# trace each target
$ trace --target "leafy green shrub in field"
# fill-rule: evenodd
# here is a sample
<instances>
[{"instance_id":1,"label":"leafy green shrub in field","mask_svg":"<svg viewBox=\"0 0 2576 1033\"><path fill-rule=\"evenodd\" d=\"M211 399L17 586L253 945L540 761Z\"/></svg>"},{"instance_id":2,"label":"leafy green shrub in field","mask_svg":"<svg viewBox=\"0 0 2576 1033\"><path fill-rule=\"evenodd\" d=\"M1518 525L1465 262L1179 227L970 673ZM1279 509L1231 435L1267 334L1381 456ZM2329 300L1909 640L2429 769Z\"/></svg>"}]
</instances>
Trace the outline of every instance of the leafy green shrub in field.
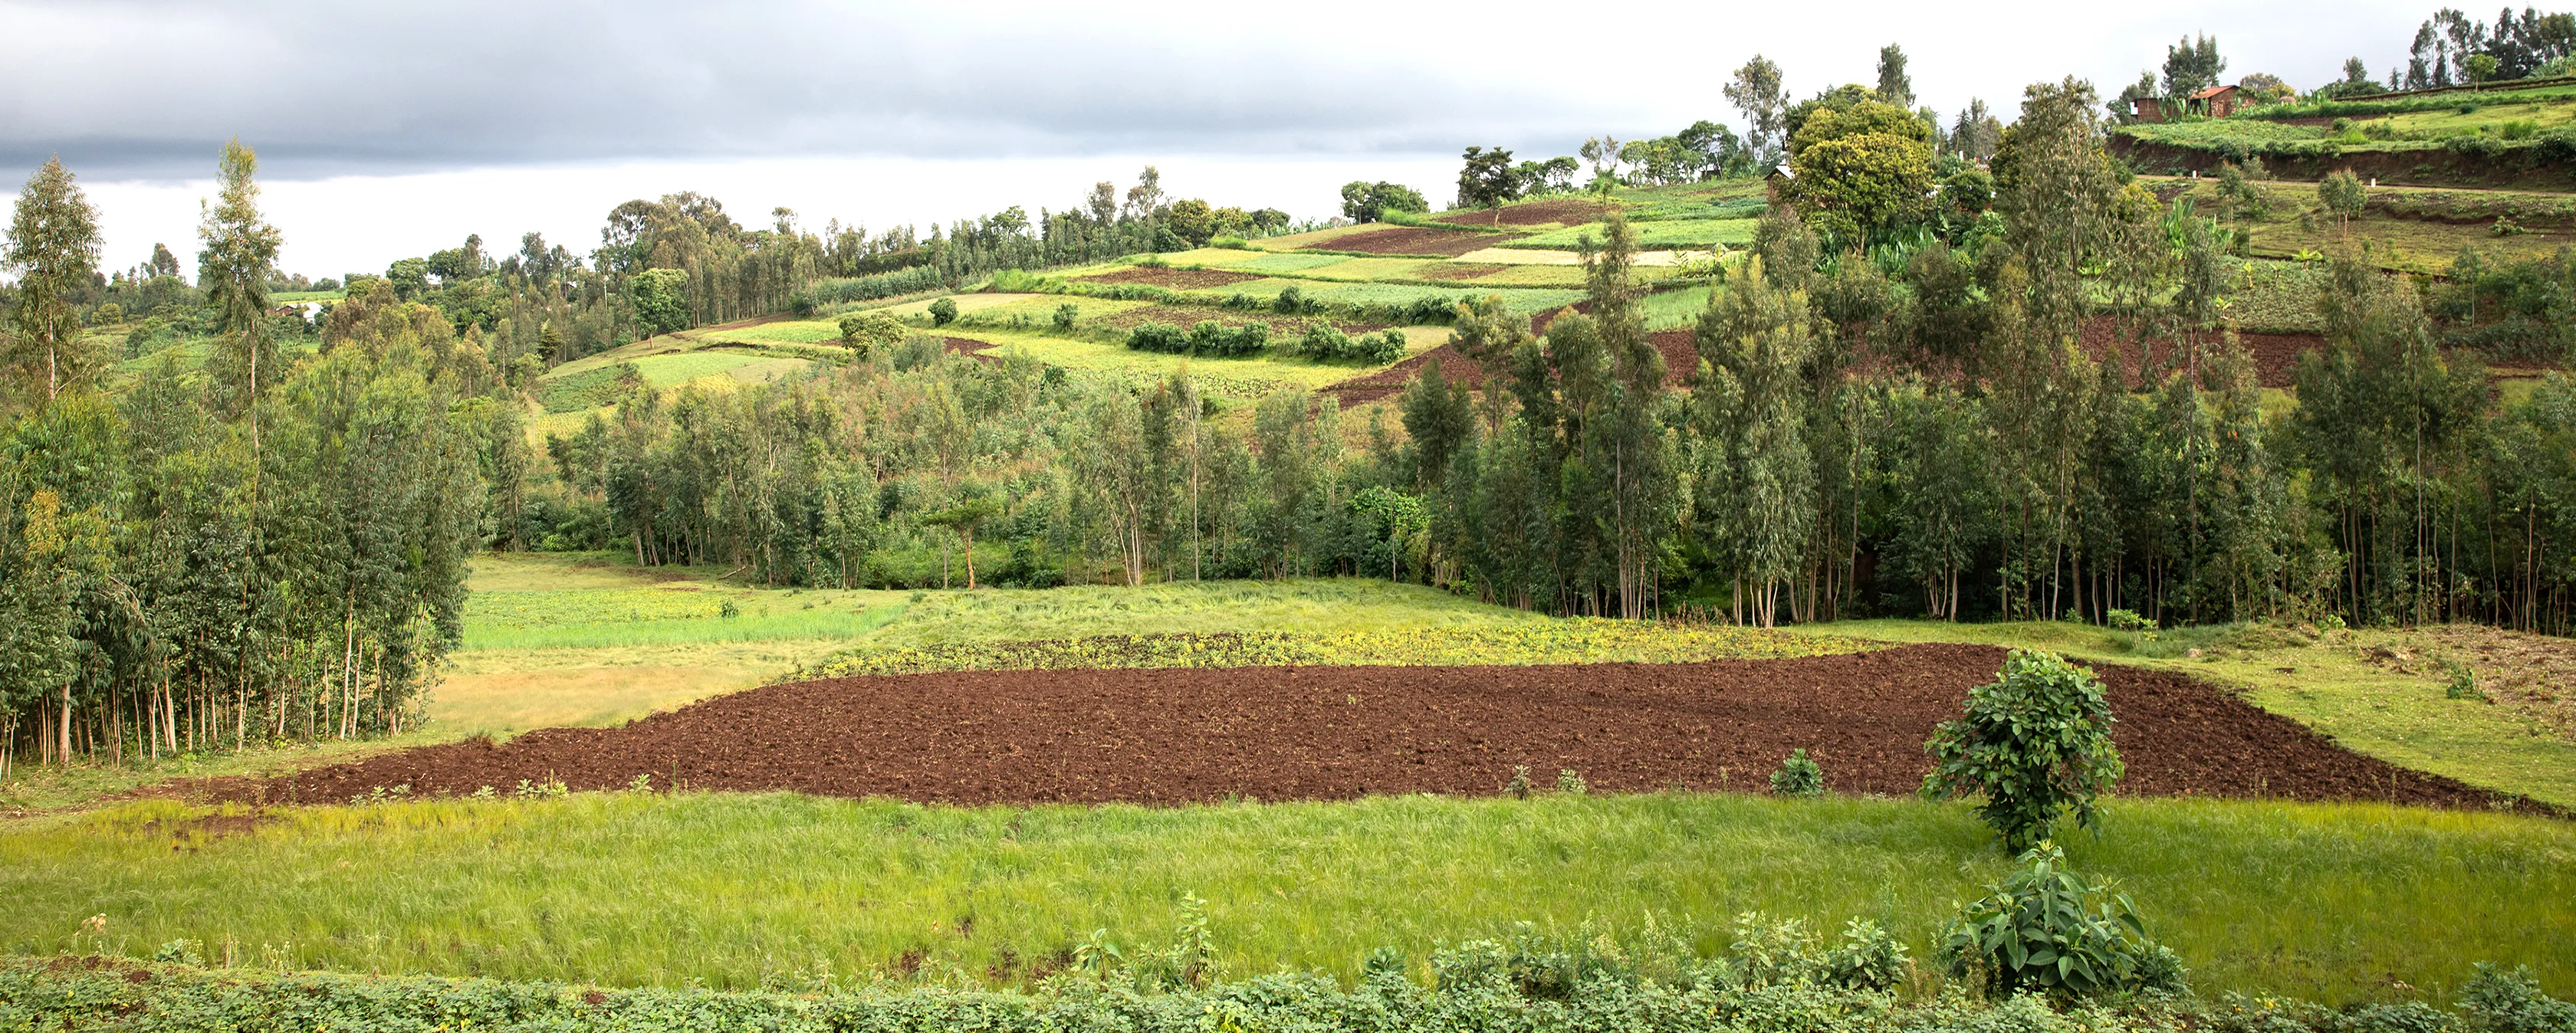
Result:
<instances>
[{"instance_id":1,"label":"leafy green shrub in field","mask_svg":"<svg viewBox=\"0 0 2576 1033\"><path fill-rule=\"evenodd\" d=\"M2019 869L1989 888L1989 895L1965 906L1959 919L1946 932L1941 946L1954 976L1981 980L1992 993L2033 992L2062 1001L2144 989L2178 993L2184 991L2182 966L2172 952L2148 939L2127 895L2091 886L2066 866L2064 855L2054 844L2044 842L2021 855Z\"/></svg>"},{"instance_id":2,"label":"leafy green shrub in field","mask_svg":"<svg viewBox=\"0 0 2576 1033\"><path fill-rule=\"evenodd\" d=\"M2474 976L2461 988L2459 1006L2470 1028L2478 1033L2576 1033L2576 1004L2553 999L2541 993L2538 984L2526 967L2507 973L2487 963L2477 963Z\"/></svg>"},{"instance_id":3,"label":"leafy green shrub in field","mask_svg":"<svg viewBox=\"0 0 2576 1033\"><path fill-rule=\"evenodd\" d=\"M873 310L845 316L838 321L841 342L863 359L878 349L890 348L902 341L908 332L902 323L884 310Z\"/></svg>"},{"instance_id":4,"label":"leafy green shrub in field","mask_svg":"<svg viewBox=\"0 0 2576 1033\"><path fill-rule=\"evenodd\" d=\"M1979 813L2002 836L2006 849L2019 854L2048 837L2062 812L2072 812L2079 825L2090 828L2098 821L2097 795L2110 789L2125 770L2111 739L2113 716L2093 673L2049 652L2011 651L1996 680L1972 689L1962 719L1942 723L1926 746L1937 762L1921 789L1925 798L1942 799L1971 795L1985 797Z\"/></svg>"},{"instance_id":5,"label":"leafy green shrub in field","mask_svg":"<svg viewBox=\"0 0 2576 1033\"><path fill-rule=\"evenodd\" d=\"M1150 321L1131 328L1125 346L1135 350L1171 354L1185 353L1189 346L1189 335L1179 328Z\"/></svg>"},{"instance_id":6,"label":"leafy green shrub in field","mask_svg":"<svg viewBox=\"0 0 2576 1033\"><path fill-rule=\"evenodd\" d=\"M1408 325L1442 325L1452 322L1456 315L1457 301L1441 296L1425 296L1414 300L1405 307L1402 318L1398 321Z\"/></svg>"},{"instance_id":7,"label":"leafy green shrub in field","mask_svg":"<svg viewBox=\"0 0 2576 1033\"><path fill-rule=\"evenodd\" d=\"M1061 304L1054 310L1051 321L1053 326L1059 330L1071 330L1079 317L1080 311L1078 306L1070 301Z\"/></svg>"},{"instance_id":8,"label":"leafy green shrub in field","mask_svg":"<svg viewBox=\"0 0 2576 1033\"><path fill-rule=\"evenodd\" d=\"M1294 285L1283 288L1271 303L1273 311L1285 315L1295 315L1314 311L1317 306L1303 297L1302 289Z\"/></svg>"},{"instance_id":9,"label":"leafy green shrub in field","mask_svg":"<svg viewBox=\"0 0 2576 1033\"><path fill-rule=\"evenodd\" d=\"M2446 698L2458 700L2476 699L2483 700L2489 698L2480 690L2474 671L2467 665L2451 659L2443 659L2441 665L2447 674Z\"/></svg>"},{"instance_id":10,"label":"leafy green shrub in field","mask_svg":"<svg viewBox=\"0 0 2576 1033\"><path fill-rule=\"evenodd\" d=\"M2563 164L2576 162L2576 128L2559 128L2540 134L2532 148L2533 157L2540 161L2553 164Z\"/></svg>"},{"instance_id":11,"label":"leafy green shrub in field","mask_svg":"<svg viewBox=\"0 0 2576 1033\"><path fill-rule=\"evenodd\" d=\"M2444 138L2443 148L2453 153L2474 157L2490 158L2502 153L2507 147L2502 141L2488 136L2463 134Z\"/></svg>"},{"instance_id":12,"label":"leafy green shrub in field","mask_svg":"<svg viewBox=\"0 0 2576 1033\"><path fill-rule=\"evenodd\" d=\"M2128 631L2152 631L2158 628L2157 622L2143 616L2132 610L2115 608L2106 613L2106 623L2115 630Z\"/></svg>"},{"instance_id":13,"label":"leafy green shrub in field","mask_svg":"<svg viewBox=\"0 0 2576 1033\"><path fill-rule=\"evenodd\" d=\"M1408 344L1402 331L1392 329L1355 338L1326 323L1316 322L1309 325L1292 350L1297 354L1320 361L1352 361L1373 364L1384 364L1402 360Z\"/></svg>"},{"instance_id":14,"label":"leafy green shrub in field","mask_svg":"<svg viewBox=\"0 0 2576 1033\"><path fill-rule=\"evenodd\" d=\"M958 308L954 299L949 297L943 297L933 301L927 308L934 326L944 326L954 322L958 316Z\"/></svg>"},{"instance_id":15,"label":"leafy green shrub in field","mask_svg":"<svg viewBox=\"0 0 2576 1033\"><path fill-rule=\"evenodd\" d=\"M1559 769L1556 788L1558 793L1568 795L1585 795L1588 791L1588 785L1575 769Z\"/></svg>"},{"instance_id":16,"label":"leafy green shrub in field","mask_svg":"<svg viewBox=\"0 0 2576 1033\"><path fill-rule=\"evenodd\" d=\"M1255 354L1267 347L1270 327L1267 323L1252 321L1238 327L1229 328L1213 320L1203 320L1194 326L1189 335L1190 351L1194 354L1233 357Z\"/></svg>"},{"instance_id":17,"label":"leafy green shrub in field","mask_svg":"<svg viewBox=\"0 0 2576 1033\"><path fill-rule=\"evenodd\" d=\"M1808 757L1803 749L1796 749L1786 758L1779 769L1770 775L1769 781L1773 793L1784 796L1812 797L1821 795L1824 789L1820 768Z\"/></svg>"}]
</instances>

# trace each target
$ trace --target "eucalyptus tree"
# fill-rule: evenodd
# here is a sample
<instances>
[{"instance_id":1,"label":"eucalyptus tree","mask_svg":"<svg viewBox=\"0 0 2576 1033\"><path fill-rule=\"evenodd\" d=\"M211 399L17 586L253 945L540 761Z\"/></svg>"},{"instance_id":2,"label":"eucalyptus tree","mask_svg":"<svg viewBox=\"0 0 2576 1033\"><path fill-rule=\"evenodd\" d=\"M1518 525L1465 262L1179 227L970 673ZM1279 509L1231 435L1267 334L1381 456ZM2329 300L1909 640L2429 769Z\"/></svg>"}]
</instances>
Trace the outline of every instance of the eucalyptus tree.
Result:
<instances>
[{"instance_id":1,"label":"eucalyptus tree","mask_svg":"<svg viewBox=\"0 0 2576 1033\"><path fill-rule=\"evenodd\" d=\"M85 381L96 364L96 357L80 346L81 315L75 305L77 293L89 287L102 251L96 213L70 172L54 157L33 173L18 195L5 245L0 245L0 269L16 274L16 302L9 313L10 340L6 355L16 379L49 404L67 384Z\"/></svg>"}]
</instances>

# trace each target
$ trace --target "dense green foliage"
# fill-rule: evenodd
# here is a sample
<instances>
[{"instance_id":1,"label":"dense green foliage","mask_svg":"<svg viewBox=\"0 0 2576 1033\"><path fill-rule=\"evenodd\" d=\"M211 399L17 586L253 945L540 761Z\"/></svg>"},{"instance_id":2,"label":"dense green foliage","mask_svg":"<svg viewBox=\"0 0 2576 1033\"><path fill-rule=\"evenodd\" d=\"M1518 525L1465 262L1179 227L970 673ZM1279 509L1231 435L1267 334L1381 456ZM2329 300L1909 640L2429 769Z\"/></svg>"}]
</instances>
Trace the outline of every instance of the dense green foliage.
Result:
<instances>
[{"instance_id":1,"label":"dense green foliage","mask_svg":"<svg viewBox=\"0 0 2576 1033\"><path fill-rule=\"evenodd\" d=\"M2050 653L2014 650L1994 681L1971 689L1963 718L1943 723L1927 745L1937 764L1922 787L1926 798L1983 796L1980 813L2000 835L2007 849L2020 852L2049 837L2061 815L2071 813L2079 825L2092 828L2099 821L2097 798L2110 790L2125 770L2111 737L2112 713L2092 673Z\"/></svg>"},{"instance_id":2,"label":"dense green foliage","mask_svg":"<svg viewBox=\"0 0 2576 1033\"><path fill-rule=\"evenodd\" d=\"M1989 993L2040 993L2061 1001L2143 990L2182 992L2185 978L2179 958L2148 938L2129 895L2094 886L2068 867L2063 852L2044 841L2022 853L2019 869L1989 888L1989 895L1967 905L1958 922L1946 933L1943 944L1954 976L1982 978Z\"/></svg>"}]
</instances>

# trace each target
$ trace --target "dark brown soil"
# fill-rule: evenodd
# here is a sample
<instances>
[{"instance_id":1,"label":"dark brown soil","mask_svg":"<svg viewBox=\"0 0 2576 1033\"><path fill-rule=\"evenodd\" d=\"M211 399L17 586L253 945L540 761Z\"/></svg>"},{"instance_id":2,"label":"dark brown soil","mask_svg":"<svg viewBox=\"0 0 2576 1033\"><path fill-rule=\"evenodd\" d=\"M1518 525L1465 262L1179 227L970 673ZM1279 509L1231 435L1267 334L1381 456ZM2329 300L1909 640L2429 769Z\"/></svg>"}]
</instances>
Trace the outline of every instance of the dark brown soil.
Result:
<instances>
[{"instance_id":1,"label":"dark brown soil","mask_svg":"<svg viewBox=\"0 0 2576 1033\"><path fill-rule=\"evenodd\" d=\"M1600 790L1754 789L1792 748L1807 748L1837 792L1911 793L1930 767L1922 745L1939 721L1957 716L1967 689L1991 678L2005 654L1991 646L1913 645L1860 654L1786 660L1516 667L1370 667L1005 671L855 678L774 686L728 695L612 729L547 729L496 746L487 740L414 749L271 781L216 783L216 796L272 802L341 802L383 786L408 785L410 795L513 791L520 781L559 780L574 790L620 789L644 774L657 786L970 803L1057 801L1175 803L1246 795L1271 801L1412 792L1494 794L1522 764L1543 784L1571 768ZM2381 800L2443 806L2485 806L2490 794L2363 756L2220 691L2177 675L2104 667L2130 794Z\"/></svg>"},{"instance_id":2,"label":"dark brown soil","mask_svg":"<svg viewBox=\"0 0 2576 1033\"><path fill-rule=\"evenodd\" d=\"M1380 255L1415 255L1453 257L1500 244L1516 238L1510 235L1483 234L1419 227L1398 226L1358 232L1332 238L1319 244L1318 250L1359 252Z\"/></svg>"},{"instance_id":3,"label":"dark brown soil","mask_svg":"<svg viewBox=\"0 0 2576 1033\"><path fill-rule=\"evenodd\" d=\"M1570 226L1600 221L1606 217L1606 206L1596 201L1573 199L1558 199L1510 205L1496 211L1466 211L1447 214L1437 217L1436 221L1465 225L1496 225L1499 213L1499 224L1507 226L1530 226L1556 224Z\"/></svg>"},{"instance_id":4,"label":"dark brown soil","mask_svg":"<svg viewBox=\"0 0 2576 1033\"><path fill-rule=\"evenodd\" d=\"M2255 363L2258 382L2265 387L2279 388L2293 386L2295 368L2303 352L2325 348L2322 337L2313 333L2276 334L2247 332L2238 336ZM2081 340L2087 352L2095 361L2106 361L2116 352L2134 384L2142 365L2136 344L2120 340L2113 320L2099 316L2087 322ZM2163 370L2173 345L2169 340L2151 339L2147 344L2146 369ZM2205 345L2204 355L2213 353L2223 345L2214 338Z\"/></svg>"},{"instance_id":5,"label":"dark brown soil","mask_svg":"<svg viewBox=\"0 0 2576 1033\"><path fill-rule=\"evenodd\" d=\"M1164 267L1133 266L1113 272L1079 278L1085 282L1116 284L1139 284L1181 289L1192 289L1220 287L1262 278L1253 274L1203 269L1176 269Z\"/></svg>"},{"instance_id":6,"label":"dark brown soil","mask_svg":"<svg viewBox=\"0 0 2576 1033\"><path fill-rule=\"evenodd\" d=\"M1379 371L1336 383L1323 390L1345 407L1368 403L1399 393L1435 359L1439 360L1445 380L1473 389L1482 389L1487 375L1479 363L1446 344ZM1650 340L1663 355L1666 365L1666 385L1683 386L1696 368L1698 356L1689 330L1674 330L1650 334Z\"/></svg>"}]
</instances>

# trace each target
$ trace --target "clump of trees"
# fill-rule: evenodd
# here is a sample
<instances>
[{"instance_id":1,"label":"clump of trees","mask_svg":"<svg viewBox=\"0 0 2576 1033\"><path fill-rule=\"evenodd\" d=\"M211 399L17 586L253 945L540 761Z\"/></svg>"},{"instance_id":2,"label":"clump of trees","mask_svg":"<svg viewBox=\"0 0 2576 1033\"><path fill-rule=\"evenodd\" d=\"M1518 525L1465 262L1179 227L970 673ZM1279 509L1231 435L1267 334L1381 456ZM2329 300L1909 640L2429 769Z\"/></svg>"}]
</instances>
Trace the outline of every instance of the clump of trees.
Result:
<instances>
[{"instance_id":1,"label":"clump of trees","mask_svg":"<svg viewBox=\"0 0 2576 1033\"><path fill-rule=\"evenodd\" d=\"M212 346L201 369L166 354L114 397L100 392L89 356L67 362L62 337L40 336L63 326L58 275L85 273L96 255L94 236L77 230L89 208L68 174L49 162L22 197L9 233L9 260L21 269L20 346L9 353L11 403L0 426L0 766L23 754L41 762L179 753L287 739L345 738L400 729L414 714L418 693L459 633L465 556L483 543L486 485L516 476L517 408L494 399L500 384L471 342L458 342L446 318L377 284L327 330L319 356L289 362L266 311L279 237L257 206L256 155L234 142L221 155L218 197L206 207L199 274Z\"/></svg>"}]
</instances>

